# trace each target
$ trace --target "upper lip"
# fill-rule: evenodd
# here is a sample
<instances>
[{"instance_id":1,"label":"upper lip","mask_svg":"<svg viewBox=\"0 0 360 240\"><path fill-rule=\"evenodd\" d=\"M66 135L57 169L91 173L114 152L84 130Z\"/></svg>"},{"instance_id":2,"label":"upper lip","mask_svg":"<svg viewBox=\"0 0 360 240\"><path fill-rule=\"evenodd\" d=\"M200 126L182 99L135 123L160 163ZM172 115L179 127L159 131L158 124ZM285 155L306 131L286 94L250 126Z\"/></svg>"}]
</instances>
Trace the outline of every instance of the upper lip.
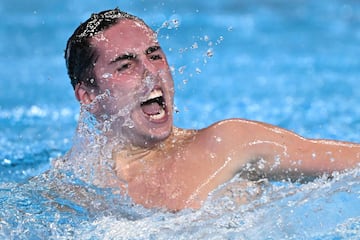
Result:
<instances>
[{"instance_id":1,"label":"upper lip","mask_svg":"<svg viewBox=\"0 0 360 240\"><path fill-rule=\"evenodd\" d=\"M154 102L158 102L159 104L160 105L165 109L166 104L165 103L164 95L162 89L158 87L157 87L152 90L147 98L142 102L141 101L141 105L148 103Z\"/></svg>"},{"instance_id":2,"label":"upper lip","mask_svg":"<svg viewBox=\"0 0 360 240\"><path fill-rule=\"evenodd\" d=\"M162 93L161 89L157 88L155 89L153 89L150 93L146 100L144 102L151 100L156 98L163 97L163 93Z\"/></svg>"}]
</instances>

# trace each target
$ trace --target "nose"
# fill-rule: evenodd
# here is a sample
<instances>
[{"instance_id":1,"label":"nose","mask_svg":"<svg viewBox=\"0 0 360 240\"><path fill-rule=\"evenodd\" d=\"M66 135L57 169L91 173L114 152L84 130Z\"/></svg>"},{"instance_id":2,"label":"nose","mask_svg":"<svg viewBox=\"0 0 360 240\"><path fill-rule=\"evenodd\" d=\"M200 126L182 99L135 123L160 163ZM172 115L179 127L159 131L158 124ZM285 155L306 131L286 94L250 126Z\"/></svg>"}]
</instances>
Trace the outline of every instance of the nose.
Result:
<instances>
[{"instance_id":1,"label":"nose","mask_svg":"<svg viewBox=\"0 0 360 240\"><path fill-rule=\"evenodd\" d=\"M145 56L142 60L142 64L144 73L144 75L149 75L149 74L154 76L158 75L159 68L158 70L151 60L146 57Z\"/></svg>"},{"instance_id":2,"label":"nose","mask_svg":"<svg viewBox=\"0 0 360 240\"><path fill-rule=\"evenodd\" d=\"M155 66L151 63L151 60L146 59L142 61L142 75L143 73L142 82L147 88L150 88L147 90L151 90L155 85L159 84L157 75L158 77L158 71Z\"/></svg>"}]
</instances>

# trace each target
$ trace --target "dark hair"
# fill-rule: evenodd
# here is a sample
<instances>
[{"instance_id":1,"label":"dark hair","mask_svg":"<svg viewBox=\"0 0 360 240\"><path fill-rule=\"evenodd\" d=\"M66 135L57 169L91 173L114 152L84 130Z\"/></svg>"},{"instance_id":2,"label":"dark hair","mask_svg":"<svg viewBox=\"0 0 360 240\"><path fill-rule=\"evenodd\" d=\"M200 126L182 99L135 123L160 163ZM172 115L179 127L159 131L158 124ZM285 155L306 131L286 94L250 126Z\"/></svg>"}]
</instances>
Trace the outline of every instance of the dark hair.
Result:
<instances>
[{"instance_id":1,"label":"dark hair","mask_svg":"<svg viewBox=\"0 0 360 240\"><path fill-rule=\"evenodd\" d=\"M93 69L95 61L97 57L96 49L90 43L91 38L100 32L109 28L123 19L128 19L140 21L144 23L140 18L122 11L117 8L92 14L90 18L79 26L68 40L65 52L66 65L73 89L79 83L83 82L88 85L95 87L97 86L96 79Z\"/></svg>"}]
</instances>

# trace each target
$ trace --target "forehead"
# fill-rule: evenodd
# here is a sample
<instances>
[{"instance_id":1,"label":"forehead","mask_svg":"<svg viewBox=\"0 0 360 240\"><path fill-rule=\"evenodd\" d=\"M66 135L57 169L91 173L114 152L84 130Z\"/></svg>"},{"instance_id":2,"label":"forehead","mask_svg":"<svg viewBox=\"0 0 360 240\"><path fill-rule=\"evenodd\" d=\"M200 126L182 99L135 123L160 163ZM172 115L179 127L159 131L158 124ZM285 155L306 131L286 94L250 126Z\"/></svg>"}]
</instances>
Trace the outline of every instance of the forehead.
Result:
<instances>
[{"instance_id":1,"label":"forehead","mask_svg":"<svg viewBox=\"0 0 360 240\"><path fill-rule=\"evenodd\" d=\"M139 49L147 48L151 45L157 44L157 37L154 31L140 21L127 19L124 19L102 32L94 36L91 41L94 46L100 50L104 50L131 51Z\"/></svg>"}]
</instances>

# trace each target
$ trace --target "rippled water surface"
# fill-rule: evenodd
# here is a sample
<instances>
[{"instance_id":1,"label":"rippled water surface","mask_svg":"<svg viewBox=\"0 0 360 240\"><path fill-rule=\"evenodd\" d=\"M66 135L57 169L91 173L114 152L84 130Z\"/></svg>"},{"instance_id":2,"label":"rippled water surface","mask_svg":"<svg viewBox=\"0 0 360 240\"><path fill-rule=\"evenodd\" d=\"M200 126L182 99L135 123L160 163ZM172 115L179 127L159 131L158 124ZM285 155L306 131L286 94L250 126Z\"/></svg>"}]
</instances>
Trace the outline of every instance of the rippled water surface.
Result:
<instances>
[{"instance_id":1,"label":"rippled water surface","mask_svg":"<svg viewBox=\"0 0 360 240\"><path fill-rule=\"evenodd\" d=\"M0 4L0 68L0 239L72 238L85 239L343 239L360 239L360 168L345 173L335 174L330 180L326 176L307 183L267 182L258 183L262 192L254 197L250 203L243 205L236 204L235 198L243 193L237 186L245 182L238 177L218 190L232 194L213 195L201 210L172 213L145 209L132 203L130 199L116 194L110 189L99 188L74 177L71 172L52 169L50 161L65 154L72 144L79 110L66 71L63 56L66 41L76 27L93 12L118 6L123 9L141 17L155 29L159 29L159 37L173 70L176 88L176 125L185 128L201 128L223 118L238 117L268 122L294 131L311 138L329 138L360 142L360 95L358 89L360 70L360 2L354 0L336 1L282 1L278 0L262 1L238 0L206 1L174 0L159 2L136 0L103 2L92 0L86 2L65 0L54 3L50 1L2 0ZM253 191L251 186L244 191Z\"/></svg>"}]
</instances>

